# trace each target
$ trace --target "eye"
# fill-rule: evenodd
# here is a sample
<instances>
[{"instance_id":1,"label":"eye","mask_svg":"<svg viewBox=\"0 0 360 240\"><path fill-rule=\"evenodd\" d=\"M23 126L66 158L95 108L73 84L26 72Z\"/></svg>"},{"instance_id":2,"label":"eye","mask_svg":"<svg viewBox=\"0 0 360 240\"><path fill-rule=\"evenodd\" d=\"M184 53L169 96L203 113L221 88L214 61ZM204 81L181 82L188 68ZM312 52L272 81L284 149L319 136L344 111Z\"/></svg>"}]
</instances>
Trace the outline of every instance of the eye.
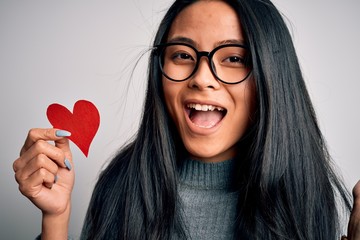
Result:
<instances>
[{"instance_id":1,"label":"eye","mask_svg":"<svg viewBox=\"0 0 360 240\"><path fill-rule=\"evenodd\" d=\"M178 65L183 64L191 64L193 65L196 61L196 52L190 47L183 45L177 44L173 44L175 45L170 45L165 47L164 52L164 60L169 63Z\"/></svg>"},{"instance_id":2,"label":"eye","mask_svg":"<svg viewBox=\"0 0 360 240\"><path fill-rule=\"evenodd\" d=\"M226 58L222 61L225 65L233 64L231 65L244 65L245 63L245 62L244 58L243 58L239 56L230 56Z\"/></svg>"},{"instance_id":3,"label":"eye","mask_svg":"<svg viewBox=\"0 0 360 240\"><path fill-rule=\"evenodd\" d=\"M189 54L185 52L174 52L176 53L172 54L171 59L175 61L194 61L194 58Z\"/></svg>"},{"instance_id":4,"label":"eye","mask_svg":"<svg viewBox=\"0 0 360 240\"><path fill-rule=\"evenodd\" d=\"M223 67L236 68L242 68L246 67L247 59L247 55L246 51L243 47L235 46L224 46L224 47L217 49L215 53L213 58L215 63L216 64Z\"/></svg>"}]
</instances>

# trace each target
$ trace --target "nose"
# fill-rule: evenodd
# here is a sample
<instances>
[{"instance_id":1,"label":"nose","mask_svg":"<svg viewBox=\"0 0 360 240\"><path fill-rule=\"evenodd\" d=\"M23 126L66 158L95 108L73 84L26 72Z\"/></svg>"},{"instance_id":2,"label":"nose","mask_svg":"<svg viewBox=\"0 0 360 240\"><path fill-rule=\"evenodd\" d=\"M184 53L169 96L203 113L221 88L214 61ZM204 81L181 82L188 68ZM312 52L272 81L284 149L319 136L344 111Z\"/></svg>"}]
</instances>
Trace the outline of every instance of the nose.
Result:
<instances>
[{"instance_id":1,"label":"nose","mask_svg":"<svg viewBox=\"0 0 360 240\"><path fill-rule=\"evenodd\" d=\"M190 88L199 89L199 90L210 89L219 89L220 87L220 83L216 78L213 73L212 73L210 64L209 59L205 57L201 57L199 60L199 64L197 69L195 73L190 79L188 82Z\"/></svg>"}]
</instances>

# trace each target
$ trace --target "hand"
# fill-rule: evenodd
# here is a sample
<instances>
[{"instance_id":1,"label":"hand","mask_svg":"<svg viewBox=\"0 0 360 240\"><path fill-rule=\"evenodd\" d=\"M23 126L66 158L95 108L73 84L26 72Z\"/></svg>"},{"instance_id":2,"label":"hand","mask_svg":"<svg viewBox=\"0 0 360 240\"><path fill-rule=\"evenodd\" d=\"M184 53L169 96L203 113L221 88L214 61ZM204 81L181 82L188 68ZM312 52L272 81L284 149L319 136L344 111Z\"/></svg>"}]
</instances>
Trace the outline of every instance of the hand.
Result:
<instances>
[{"instance_id":1,"label":"hand","mask_svg":"<svg viewBox=\"0 0 360 240\"><path fill-rule=\"evenodd\" d=\"M55 134L62 132L55 129L31 129L20 152L20 157L14 161L13 166L15 173L15 178L19 185L20 192L36 205L43 212L43 233L55 233L54 228L58 227L64 230L61 235L67 234L67 227L70 215L71 193L73 188L75 175L73 168L72 155L69 146L69 140L65 137L60 137ZM51 140L56 144L50 144ZM50 228L45 226L51 226Z\"/></svg>"},{"instance_id":2,"label":"hand","mask_svg":"<svg viewBox=\"0 0 360 240\"><path fill-rule=\"evenodd\" d=\"M342 240L360 240L360 182L359 180L353 189L353 208L351 213L349 222L348 226L348 230L347 237L342 237Z\"/></svg>"}]
</instances>

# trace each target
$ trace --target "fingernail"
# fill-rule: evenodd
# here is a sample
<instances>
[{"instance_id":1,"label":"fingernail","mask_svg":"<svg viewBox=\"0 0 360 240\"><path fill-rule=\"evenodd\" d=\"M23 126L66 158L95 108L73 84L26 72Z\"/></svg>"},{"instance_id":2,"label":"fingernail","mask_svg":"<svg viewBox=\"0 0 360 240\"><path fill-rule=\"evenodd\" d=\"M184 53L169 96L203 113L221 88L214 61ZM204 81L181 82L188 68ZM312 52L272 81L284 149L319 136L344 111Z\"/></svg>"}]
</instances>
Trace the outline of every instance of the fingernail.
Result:
<instances>
[{"instance_id":1,"label":"fingernail","mask_svg":"<svg viewBox=\"0 0 360 240\"><path fill-rule=\"evenodd\" d=\"M58 180L58 177L59 176L55 175L54 182L55 185Z\"/></svg>"},{"instance_id":2,"label":"fingernail","mask_svg":"<svg viewBox=\"0 0 360 240\"><path fill-rule=\"evenodd\" d=\"M72 169L70 162L68 159L65 159L64 163L67 169L70 170Z\"/></svg>"},{"instance_id":3,"label":"fingernail","mask_svg":"<svg viewBox=\"0 0 360 240\"><path fill-rule=\"evenodd\" d=\"M57 130L55 133L56 136L59 137L67 137L71 136L71 133L69 131L63 130Z\"/></svg>"}]
</instances>

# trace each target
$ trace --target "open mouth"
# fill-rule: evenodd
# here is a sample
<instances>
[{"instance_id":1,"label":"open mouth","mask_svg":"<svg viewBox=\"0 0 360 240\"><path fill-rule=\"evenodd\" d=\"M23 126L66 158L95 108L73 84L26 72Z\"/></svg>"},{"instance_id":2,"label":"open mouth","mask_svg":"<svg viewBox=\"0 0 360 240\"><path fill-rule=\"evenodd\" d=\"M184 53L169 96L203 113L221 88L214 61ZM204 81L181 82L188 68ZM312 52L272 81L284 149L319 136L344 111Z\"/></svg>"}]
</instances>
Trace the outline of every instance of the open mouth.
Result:
<instances>
[{"instance_id":1,"label":"open mouth","mask_svg":"<svg viewBox=\"0 0 360 240\"><path fill-rule=\"evenodd\" d=\"M203 128L211 128L215 126L223 119L227 112L228 111L224 108L217 106L209 105L205 105L194 103L190 103L186 105L186 111L191 122L195 124L197 126Z\"/></svg>"}]
</instances>

